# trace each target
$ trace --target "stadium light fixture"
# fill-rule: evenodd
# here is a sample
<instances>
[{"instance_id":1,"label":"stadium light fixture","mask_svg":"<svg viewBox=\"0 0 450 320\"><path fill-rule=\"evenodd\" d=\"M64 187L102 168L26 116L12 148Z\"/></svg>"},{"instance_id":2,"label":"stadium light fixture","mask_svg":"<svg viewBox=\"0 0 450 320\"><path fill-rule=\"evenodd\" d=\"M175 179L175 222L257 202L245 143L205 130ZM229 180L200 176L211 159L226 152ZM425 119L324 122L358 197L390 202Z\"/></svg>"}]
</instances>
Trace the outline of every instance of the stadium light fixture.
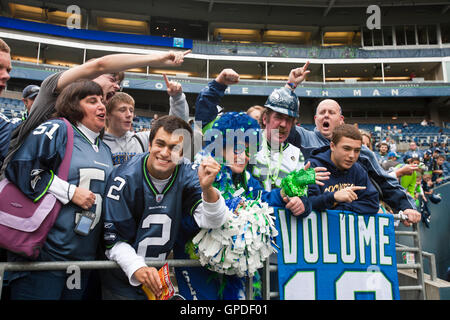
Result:
<instances>
[{"instance_id":1,"label":"stadium light fixture","mask_svg":"<svg viewBox=\"0 0 450 320\"><path fill-rule=\"evenodd\" d=\"M150 69L149 72L151 74L165 74L171 76L177 76L186 77L193 76L193 73L189 72L180 71L170 70L154 69Z\"/></svg>"}]
</instances>

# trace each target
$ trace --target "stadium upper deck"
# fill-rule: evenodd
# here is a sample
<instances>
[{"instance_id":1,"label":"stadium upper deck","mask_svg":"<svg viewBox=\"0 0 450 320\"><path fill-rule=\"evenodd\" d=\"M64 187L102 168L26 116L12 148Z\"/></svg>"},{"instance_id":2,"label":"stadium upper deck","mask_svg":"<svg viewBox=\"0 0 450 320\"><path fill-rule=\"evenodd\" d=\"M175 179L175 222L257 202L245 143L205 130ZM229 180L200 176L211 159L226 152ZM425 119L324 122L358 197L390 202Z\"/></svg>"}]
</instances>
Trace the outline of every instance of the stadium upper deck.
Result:
<instances>
[{"instance_id":1,"label":"stadium upper deck","mask_svg":"<svg viewBox=\"0 0 450 320\"><path fill-rule=\"evenodd\" d=\"M185 92L194 95L224 68L231 67L241 75L241 83L228 89L228 96L266 97L274 88L283 84L290 70L310 60L311 77L295 92L306 99L333 98L387 98L413 100L412 106L422 99L422 109L434 105L435 124L450 121L448 114L450 90L450 11L447 1L426 1L404 2L400 5L386 1L377 1L382 14L380 29L369 30L366 24L371 15L366 12L369 1L299 1L265 2L264 6L255 1L170 1L170 7L161 1L154 1L152 6L133 0L119 10L114 3L99 2L79 4L79 17L67 12L69 4L66 0L38 5L39 1L6 1L0 19L0 37L4 38L12 48L12 56L15 61L10 86L19 90L24 80L39 82L49 74L61 69L82 63L88 59L116 52L147 52L181 48L192 48L193 53L188 56L182 66L174 70L144 69L129 70L123 83L124 90L145 90L160 91L162 97L165 90L160 74L166 73L182 83ZM79 29L67 29L68 24L79 21ZM429 113L416 112L417 120ZM384 106L391 109L392 101ZM232 97L229 103L236 106Z\"/></svg>"}]
</instances>

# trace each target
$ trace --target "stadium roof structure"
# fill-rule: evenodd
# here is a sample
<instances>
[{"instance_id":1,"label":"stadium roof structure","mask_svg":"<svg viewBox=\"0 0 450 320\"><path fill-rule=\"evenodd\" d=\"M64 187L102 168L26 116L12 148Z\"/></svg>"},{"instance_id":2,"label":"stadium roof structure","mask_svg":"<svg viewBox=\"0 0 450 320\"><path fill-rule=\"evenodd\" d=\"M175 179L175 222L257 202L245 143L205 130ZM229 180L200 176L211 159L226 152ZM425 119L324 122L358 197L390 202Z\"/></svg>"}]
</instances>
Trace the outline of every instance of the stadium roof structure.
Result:
<instances>
[{"instance_id":1,"label":"stadium roof structure","mask_svg":"<svg viewBox=\"0 0 450 320\"><path fill-rule=\"evenodd\" d=\"M116 1L103 0L95 1L82 0L75 2L84 12L88 12L93 17L112 13L120 17L127 16L139 19L146 19L156 17L166 17L170 19L187 19L214 22L225 22L309 26L345 25L357 23L361 24L367 19L366 8L371 5L377 5L381 8L383 20L387 23L395 23L401 21L405 23L416 23L416 19L432 23L447 22L450 12L450 2L445 0L350 0L189 0L162 0L144 1L140 0ZM34 6L39 5L49 11L54 10L62 10L74 4L73 0L33 1L22 0L8 1L3 0L1 4L10 3L15 3ZM7 8L8 4L1 7Z\"/></svg>"}]
</instances>

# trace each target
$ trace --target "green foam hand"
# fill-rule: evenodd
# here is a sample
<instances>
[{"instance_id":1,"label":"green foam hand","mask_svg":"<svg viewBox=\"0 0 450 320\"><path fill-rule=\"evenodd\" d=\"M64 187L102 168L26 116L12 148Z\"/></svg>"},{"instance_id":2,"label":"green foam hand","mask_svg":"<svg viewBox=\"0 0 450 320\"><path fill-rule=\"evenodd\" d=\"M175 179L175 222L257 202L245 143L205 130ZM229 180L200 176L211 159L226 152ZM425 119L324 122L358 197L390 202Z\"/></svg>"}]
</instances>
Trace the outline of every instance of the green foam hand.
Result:
<instances>
[{"instance_id":1,"label":"green foam hand","mask_svg":"<svg viewBox=\"0 0 450 320\"><path fill-rule=\"evenodd\" d=\"M294 171L290 173L284 178L282 179L281 183L281 187L284 194L290 197L294 197L296 196L301 197L307 195L308 185L315 183L315 170L312 168L306 170L304 169Z\"/></svg>"}]
</instances>

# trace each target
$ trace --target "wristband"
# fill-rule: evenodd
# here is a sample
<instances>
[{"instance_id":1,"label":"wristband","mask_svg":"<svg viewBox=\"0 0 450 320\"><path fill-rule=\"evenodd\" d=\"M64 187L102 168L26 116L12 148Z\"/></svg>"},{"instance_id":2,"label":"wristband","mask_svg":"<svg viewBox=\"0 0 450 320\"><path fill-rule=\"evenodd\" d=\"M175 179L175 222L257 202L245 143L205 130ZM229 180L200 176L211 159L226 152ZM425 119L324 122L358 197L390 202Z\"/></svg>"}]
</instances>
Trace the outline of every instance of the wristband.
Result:
<instances>
[{"instance_id":1,"label":"wristband","mask_svg":"<svg viewBox=\"0 0 450 320\"><path fill-rule=\"evenodd\" d=\"M287 82L286 84L293 90L295 90L297 86L296 84L291 82Z\"/></svg>"}]
</instances>

